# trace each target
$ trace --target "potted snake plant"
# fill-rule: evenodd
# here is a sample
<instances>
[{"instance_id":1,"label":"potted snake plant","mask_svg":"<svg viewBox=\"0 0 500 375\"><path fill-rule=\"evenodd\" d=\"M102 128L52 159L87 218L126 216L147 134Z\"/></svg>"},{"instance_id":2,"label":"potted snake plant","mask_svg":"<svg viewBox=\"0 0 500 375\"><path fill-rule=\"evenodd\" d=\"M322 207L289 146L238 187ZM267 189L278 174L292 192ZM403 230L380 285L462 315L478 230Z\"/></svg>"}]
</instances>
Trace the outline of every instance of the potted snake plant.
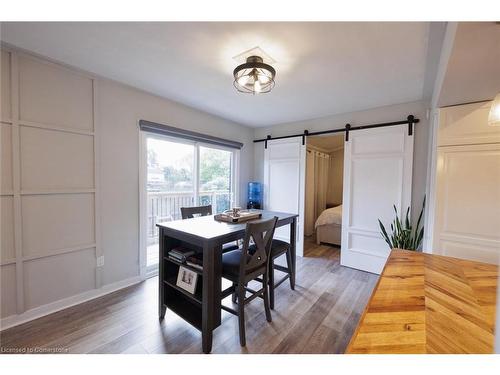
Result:
<instances>
[{"instance_id":1,"label":"potted snake plant","mask_svg":"<svg viewBox=\"0 0 500 375\"><path fill-rule=\"evenodd\" d=\"M385 227L382 223L380 219L378 220L382 236L391 249L396 248L410 250L418 250L423 240L424 228L422 223L422 219L425 208L425 195L422 206L417 222L416 226L414 229L410 220L410 207L407 208L405 218L405 219L401 221L396 207L394 204L395 218L390 225L390 233L388 233ZM421 223L423 227L420 227Z\"/></svg>"}]
</instances>

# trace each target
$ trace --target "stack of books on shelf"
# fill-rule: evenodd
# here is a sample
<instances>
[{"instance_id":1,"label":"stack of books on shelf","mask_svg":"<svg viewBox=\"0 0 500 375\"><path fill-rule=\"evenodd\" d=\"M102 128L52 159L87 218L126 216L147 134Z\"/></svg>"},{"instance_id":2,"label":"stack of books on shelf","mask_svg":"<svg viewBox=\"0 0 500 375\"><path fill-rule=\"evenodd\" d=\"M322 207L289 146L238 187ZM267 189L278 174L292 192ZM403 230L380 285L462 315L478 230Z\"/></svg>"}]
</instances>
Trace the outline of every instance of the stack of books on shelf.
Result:
<instances>
[{"instance_id":1,"label":"stack of books on shelf","mask_svg":"<svg viewBox=\"0 0 500 375\"><path fill-rule=\"evenodd\" d=\"M203 256L200 252L199 254L195 254L186 258L186 264L190 266L199 270L203 270Z\"/></svg>"},{"instance_id":2,"label":"stack of books on shelf","mask_svg":"<svg viewBox=\"0 0 500 375\"><path fill-rule=\"evenodd\" d=\"M182 247L177 247L168 252L169 259L170 258L181 263L185 263L187 258L195 254L195 251Z\"/></svg>"}]
</instances>

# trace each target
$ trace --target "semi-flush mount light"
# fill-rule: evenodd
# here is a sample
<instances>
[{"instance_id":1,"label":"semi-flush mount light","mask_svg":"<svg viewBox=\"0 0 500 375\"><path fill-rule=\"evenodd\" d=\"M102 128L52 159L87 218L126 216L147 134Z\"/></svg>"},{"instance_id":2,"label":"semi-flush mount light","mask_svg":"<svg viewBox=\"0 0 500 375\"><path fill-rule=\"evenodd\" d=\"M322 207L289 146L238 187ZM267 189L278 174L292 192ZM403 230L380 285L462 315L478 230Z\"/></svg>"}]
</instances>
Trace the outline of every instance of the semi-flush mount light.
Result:
<instances>
[{"instance_id":1,"label":"semi-flush mount light","mask_svg":"<svg viewBox=\"0 0 500 375\"><path fill-rule=\"evenodd\" d=\"M264 63L262 58L258 56L249 56L244 64L242 64L236 67L233 72L235 88L240 92L254 94L270 92L275 85L274 79L276 75L276 71L271 65Z\"/></svg>"},{"instance_id":2,"label":"semi-flush mount light","mask_svg":"<svg viewBox=\"0 0 500 375\"><path fill-rule=\"evenodd\" d=\"M494 99L491 106L488 119L488 124L492 126L500 126L500 93L498 93Z\"/></svg>"}]
</instances>

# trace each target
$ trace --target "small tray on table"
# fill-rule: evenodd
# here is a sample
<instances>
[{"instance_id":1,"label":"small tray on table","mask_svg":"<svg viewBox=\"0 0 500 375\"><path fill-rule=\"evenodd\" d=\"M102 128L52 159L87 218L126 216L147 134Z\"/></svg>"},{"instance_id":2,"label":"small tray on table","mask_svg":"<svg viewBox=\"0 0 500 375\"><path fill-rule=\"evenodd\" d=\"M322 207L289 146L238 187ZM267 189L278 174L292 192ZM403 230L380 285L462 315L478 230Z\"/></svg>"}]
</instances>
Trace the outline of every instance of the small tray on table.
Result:
<instances>
[{"instance_id":1,"label":"small tray on table","mask_svg":"<svg viewBox=\"0 0 500 375\"><path fill-rule=\"evenodd\" d=\"M259 219L262 217L262 213L259 212L242 210L241 212L240 210L239 216L233 216L232 212L227 212L219 214L214 215L214 220L223 222L234 223L240 223L245 222L251 220Z\"/></svg>"}]
</instances>

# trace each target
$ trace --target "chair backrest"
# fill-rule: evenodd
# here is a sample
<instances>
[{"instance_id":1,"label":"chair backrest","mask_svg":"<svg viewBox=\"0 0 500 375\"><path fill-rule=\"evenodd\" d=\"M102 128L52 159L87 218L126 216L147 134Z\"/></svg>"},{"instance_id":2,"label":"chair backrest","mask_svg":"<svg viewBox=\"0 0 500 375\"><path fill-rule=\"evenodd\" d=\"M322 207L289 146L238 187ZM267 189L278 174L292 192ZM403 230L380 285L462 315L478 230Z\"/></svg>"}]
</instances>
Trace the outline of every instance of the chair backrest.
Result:
<instances>
[{"instance_id":1,"label":"chair backrest","mask_svg":"<svg viewBox=\"0 0 500 375\"><path fill-rule=\"evenodd\" d=\"M245 235L242 248L242 254L240 264L240 278L242 282L246 275L263 267L268 267L272 242L278 217L275 217L271 219L247 223ZM255 250L251 255L249 252L250 240L253 240L254 244Z\"/></svg>"},{"instance_id":2,"label":"chair backrest","mask_svg":"<svg viewBox=\"0 0 500 375\"><path fill-rule=\"evenodd\" d=\"M193 215L206 216L212 215L212 208L211 204L206 206L188 207L181 207L181 215L182 219L187 219L196 217Z\"/></svg>"}]
</instances>

